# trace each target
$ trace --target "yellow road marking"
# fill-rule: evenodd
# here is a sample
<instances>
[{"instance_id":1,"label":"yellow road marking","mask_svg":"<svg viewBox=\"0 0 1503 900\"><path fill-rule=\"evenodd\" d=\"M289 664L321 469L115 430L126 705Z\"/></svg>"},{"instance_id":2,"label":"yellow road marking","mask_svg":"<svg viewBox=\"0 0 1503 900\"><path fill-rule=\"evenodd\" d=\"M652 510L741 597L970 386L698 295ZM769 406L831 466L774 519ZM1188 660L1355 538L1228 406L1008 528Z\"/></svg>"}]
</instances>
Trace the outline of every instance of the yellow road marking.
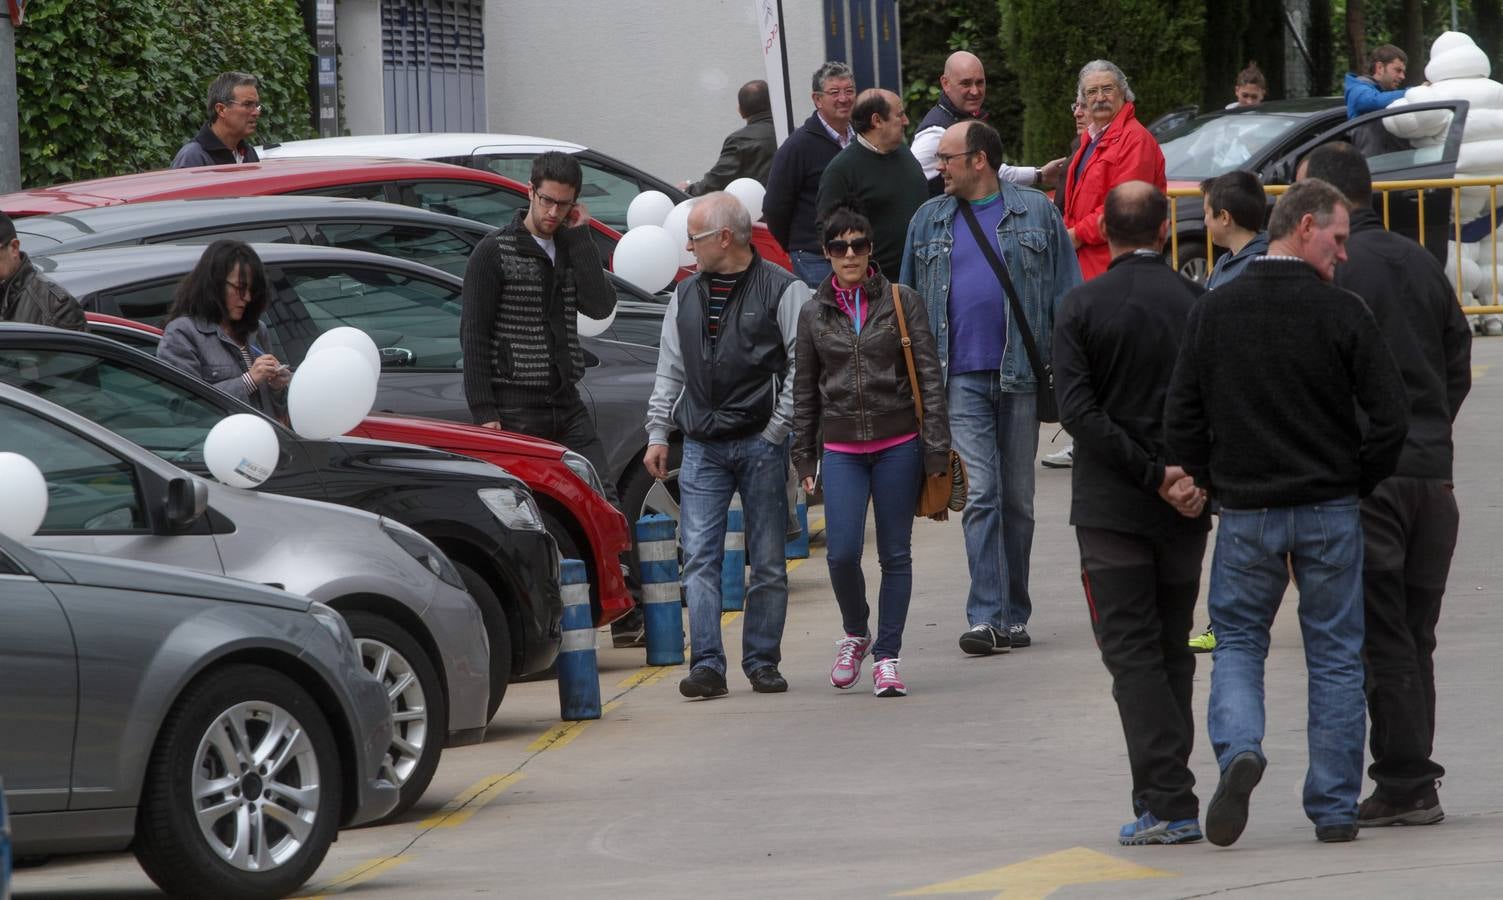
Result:
<instances>
[{"instance_id":1,"label":"yellow road marking","mask_svg":"<svg viewBox=\"0 0 1503 900\"><path fill-rule=\"evenodd\" d=\"M470 786L443 806L437 813L421 822L419 827L424 829L456 827L465 822L507 788L524 777L522 772L514 772L505 775L491 776Z\"/></svg>"},{"instance_id":2,"label":"yellow road marking","mask_svg":"<svg viewBox=\"0 0 1503 900\"><path fill-rule=\"evenodd\" d=\"M730 624L735 621L735 619L742 615L742 611L731 611L727 612L722 612L721 625L723 627Z\"/></svg>"},{"instance_id":3,"label":"yellow road marking","mask_svg":"<svg viewBox=\"0 0 1503 900\"><path fill-rule=\"evenodd\" d=\"M1178 873L1154 869L1081 847L1076 847L958 879L900 893L898 896L911 896L962 893L999 892L994 895L997 900L1041 900L1062 886L1088 883L1178 877Z\"/></svg>"},{"instance_id":4,"label":"yellow road marking","mask_svg":"<svg viewBox=\"0 0 1503 900\"><path fill-rule=\"evenodd\" d=\"M596 720L581 720L561 723L548 729L527 747L529 753L562 748L574 740L582 731ZM614 700L602 706L602 717L620 705L620 700Z\"/></svg>"},{"instance_id":5,"label":"yellow road marking","mask_svg":"<svg viewBox=\"0 0 1503 900\"><path fill-rule=\"evenodd\" d=\"M1475 380L1485 377L1487 373L1493 366L1493 364L1476 364L1472 366L1472 378Z\"/></svg>"},{"instance_id":6,"label":"yellow road marking","mask_svg":"<svg viewBox=\"0 0 1503 900\"><path fill-rule=\"evenodd\" d=\"M348 869L336 876L328 882L316 888L314 893L293 895L308 900L318 900L329 895L340 893L353 886L382 874L410 860L410 856L399 855L374 860L370 860Z\"/></svg>"}]
</instances>

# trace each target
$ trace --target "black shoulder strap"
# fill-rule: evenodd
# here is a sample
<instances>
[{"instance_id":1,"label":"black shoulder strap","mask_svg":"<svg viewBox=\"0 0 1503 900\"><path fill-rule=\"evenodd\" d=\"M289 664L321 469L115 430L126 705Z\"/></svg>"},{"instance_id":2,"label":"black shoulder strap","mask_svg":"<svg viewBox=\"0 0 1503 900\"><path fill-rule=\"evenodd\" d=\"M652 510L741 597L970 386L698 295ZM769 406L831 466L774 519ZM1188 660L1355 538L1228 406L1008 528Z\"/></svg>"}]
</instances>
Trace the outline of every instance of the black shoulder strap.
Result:
<instances>
[{"instance_id":1,"label":"black shoulder strap","mask_svg":"<svg viewBox=\"0 0 1503 900\"><path fill-rule=\"evenodd\" d=\"M1027 355L1036 378L1042 383L1046 380L1044 367L1029 323L1007 269L997 254L993 239L984 235L969 202L961 198L956 198L959 209L973 236L1002 285L1010 303L1011 308L1018 322L1018 329L1022 337Z\"/></svg>"}]
</instances>

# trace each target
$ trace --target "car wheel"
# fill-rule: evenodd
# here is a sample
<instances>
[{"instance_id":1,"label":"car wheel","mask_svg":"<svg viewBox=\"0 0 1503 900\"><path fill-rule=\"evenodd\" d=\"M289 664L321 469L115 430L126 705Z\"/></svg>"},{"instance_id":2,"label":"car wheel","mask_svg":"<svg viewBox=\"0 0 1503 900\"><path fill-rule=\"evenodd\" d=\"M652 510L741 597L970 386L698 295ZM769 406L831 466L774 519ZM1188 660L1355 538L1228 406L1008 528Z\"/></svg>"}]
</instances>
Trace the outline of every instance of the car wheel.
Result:
<instances>
[{"instance_id":1,"label":"car wheel","mask_svg":"<svg viewBox=\"0 0 1503 900\"><path fill-rule=\"evenodd\" d=\"M1200 285L1204 286L1208 280L1209 270L1206 257L1206 246L1203 241L1180 241L1178 253L1178 270L1180 274Z\"/></svg>"},{"instance_id":2,"label":"car wheel","mask_svg":"<svg viewBox=\"0 0 1503 900\"><path fill-rule=\"evenodd\" d=\"M388 619L366 611L351 611L344 615L354 636L364 667L385 687L391 706L394 725L394 739L382 763L381 775L400 788L400 799L397 805L381 822L396 817L416 803L429 785L438 765L447 733L447 708L439 677L427 654L414 638Z\"/></svg>"},{"instance_id":3,"label":"car wheel","mask_svg":"<svg viewBox=\"0 0 1503 900\"><path fill-rule=\"evenodd\" d=\"M302 886L322 862L337 832L341 798L340 762L337 745L322 711L304 689L280 673L257 666L235 665L211 671L188 688L166 718L148 763L133 848L145 872L168 894L228 898L268 898L284 896Z\"/></svg>"},{"instance_id":4,"label":"car wheel","mask_svg":"<svg viewBox=\"0 0 1503 900\"><path fill-rule=\"evenodd\" d=\"M668 478L660 482L652 478L644 466L639 464L635 466L621 494L623 511L627 518L632 538L631 561L633 576L640 572L640 568L636 545L636 525L641 517L651 514L664 514L673 519L676 527L680 519L679 504L680 497L678 480L682 459L682 446L678 444L670 445Z\"/></svg>"},{"instance_id":5,"label":"car wheel","mask_svg":"<svg viewBox=\"0 0 1503 900\"><path fill-rule=\"evenodd\" d=\"M513 654L512 650L509 624L505 611L496 595L484 578L468 566L456 561L455 564L467 589L479 608L490 639L490 691L487 706L487 722L494 717L504 698L510 679Z\"/></svg>"}]
</instances>

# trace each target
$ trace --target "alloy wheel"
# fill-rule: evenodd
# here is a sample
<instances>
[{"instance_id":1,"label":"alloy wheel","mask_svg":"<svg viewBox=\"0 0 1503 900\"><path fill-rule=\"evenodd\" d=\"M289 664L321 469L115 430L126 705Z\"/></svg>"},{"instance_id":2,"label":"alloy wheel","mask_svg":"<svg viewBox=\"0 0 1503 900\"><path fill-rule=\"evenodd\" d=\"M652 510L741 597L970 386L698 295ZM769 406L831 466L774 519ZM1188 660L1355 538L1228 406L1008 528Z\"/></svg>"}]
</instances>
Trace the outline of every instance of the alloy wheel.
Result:
<instances>
[{"instance_id":1,"label":"alloy wheel","mask_svg":"<svg viewBox=\"0 0 1503 900\"><path fill-rule=\"evenodd\" d=\"M383 760L380 774L399 787L405 784L419 764L431 735L429 710L421 683L412 665L403 655L387 644L371 638L357 638L356 642L364 667L385 687L391 707L394 725L393 741Z\"/></svg>"}]
</instances>

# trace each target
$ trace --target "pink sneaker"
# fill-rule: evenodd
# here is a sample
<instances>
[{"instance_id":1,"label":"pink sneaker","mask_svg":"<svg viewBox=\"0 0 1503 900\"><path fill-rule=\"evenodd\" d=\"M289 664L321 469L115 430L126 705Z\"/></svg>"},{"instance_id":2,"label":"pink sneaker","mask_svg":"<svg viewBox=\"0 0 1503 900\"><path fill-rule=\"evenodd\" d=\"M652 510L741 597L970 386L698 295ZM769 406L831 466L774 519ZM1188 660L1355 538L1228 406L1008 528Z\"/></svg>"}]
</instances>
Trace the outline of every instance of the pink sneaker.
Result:
<instances>
[{"instance_id":1,"label":"pink sneaker","mask_svg":"<svg viewBox=\"0 0 1503 900\"><path fill-rule=\"evenodd\" d=\"M878 697L895 697L906 696L907 692L906 686L899 677L897 667L899 662L899 658L889 658L875 661L873 675L874 694Z\"/></svg>"},{"instance_id":2,"label":"pink sneaker","mask_svg":"<svg viewBox=\"0 0 1503 900\"><path fill-rule=\"evenodd\" d=\"M870 650L871 638L852 635L846 635L837 642L837 659L831 671L831 682L834 687L841 689L850 689L859 679L862 662Z\"/></svg>"}]
</instances>

